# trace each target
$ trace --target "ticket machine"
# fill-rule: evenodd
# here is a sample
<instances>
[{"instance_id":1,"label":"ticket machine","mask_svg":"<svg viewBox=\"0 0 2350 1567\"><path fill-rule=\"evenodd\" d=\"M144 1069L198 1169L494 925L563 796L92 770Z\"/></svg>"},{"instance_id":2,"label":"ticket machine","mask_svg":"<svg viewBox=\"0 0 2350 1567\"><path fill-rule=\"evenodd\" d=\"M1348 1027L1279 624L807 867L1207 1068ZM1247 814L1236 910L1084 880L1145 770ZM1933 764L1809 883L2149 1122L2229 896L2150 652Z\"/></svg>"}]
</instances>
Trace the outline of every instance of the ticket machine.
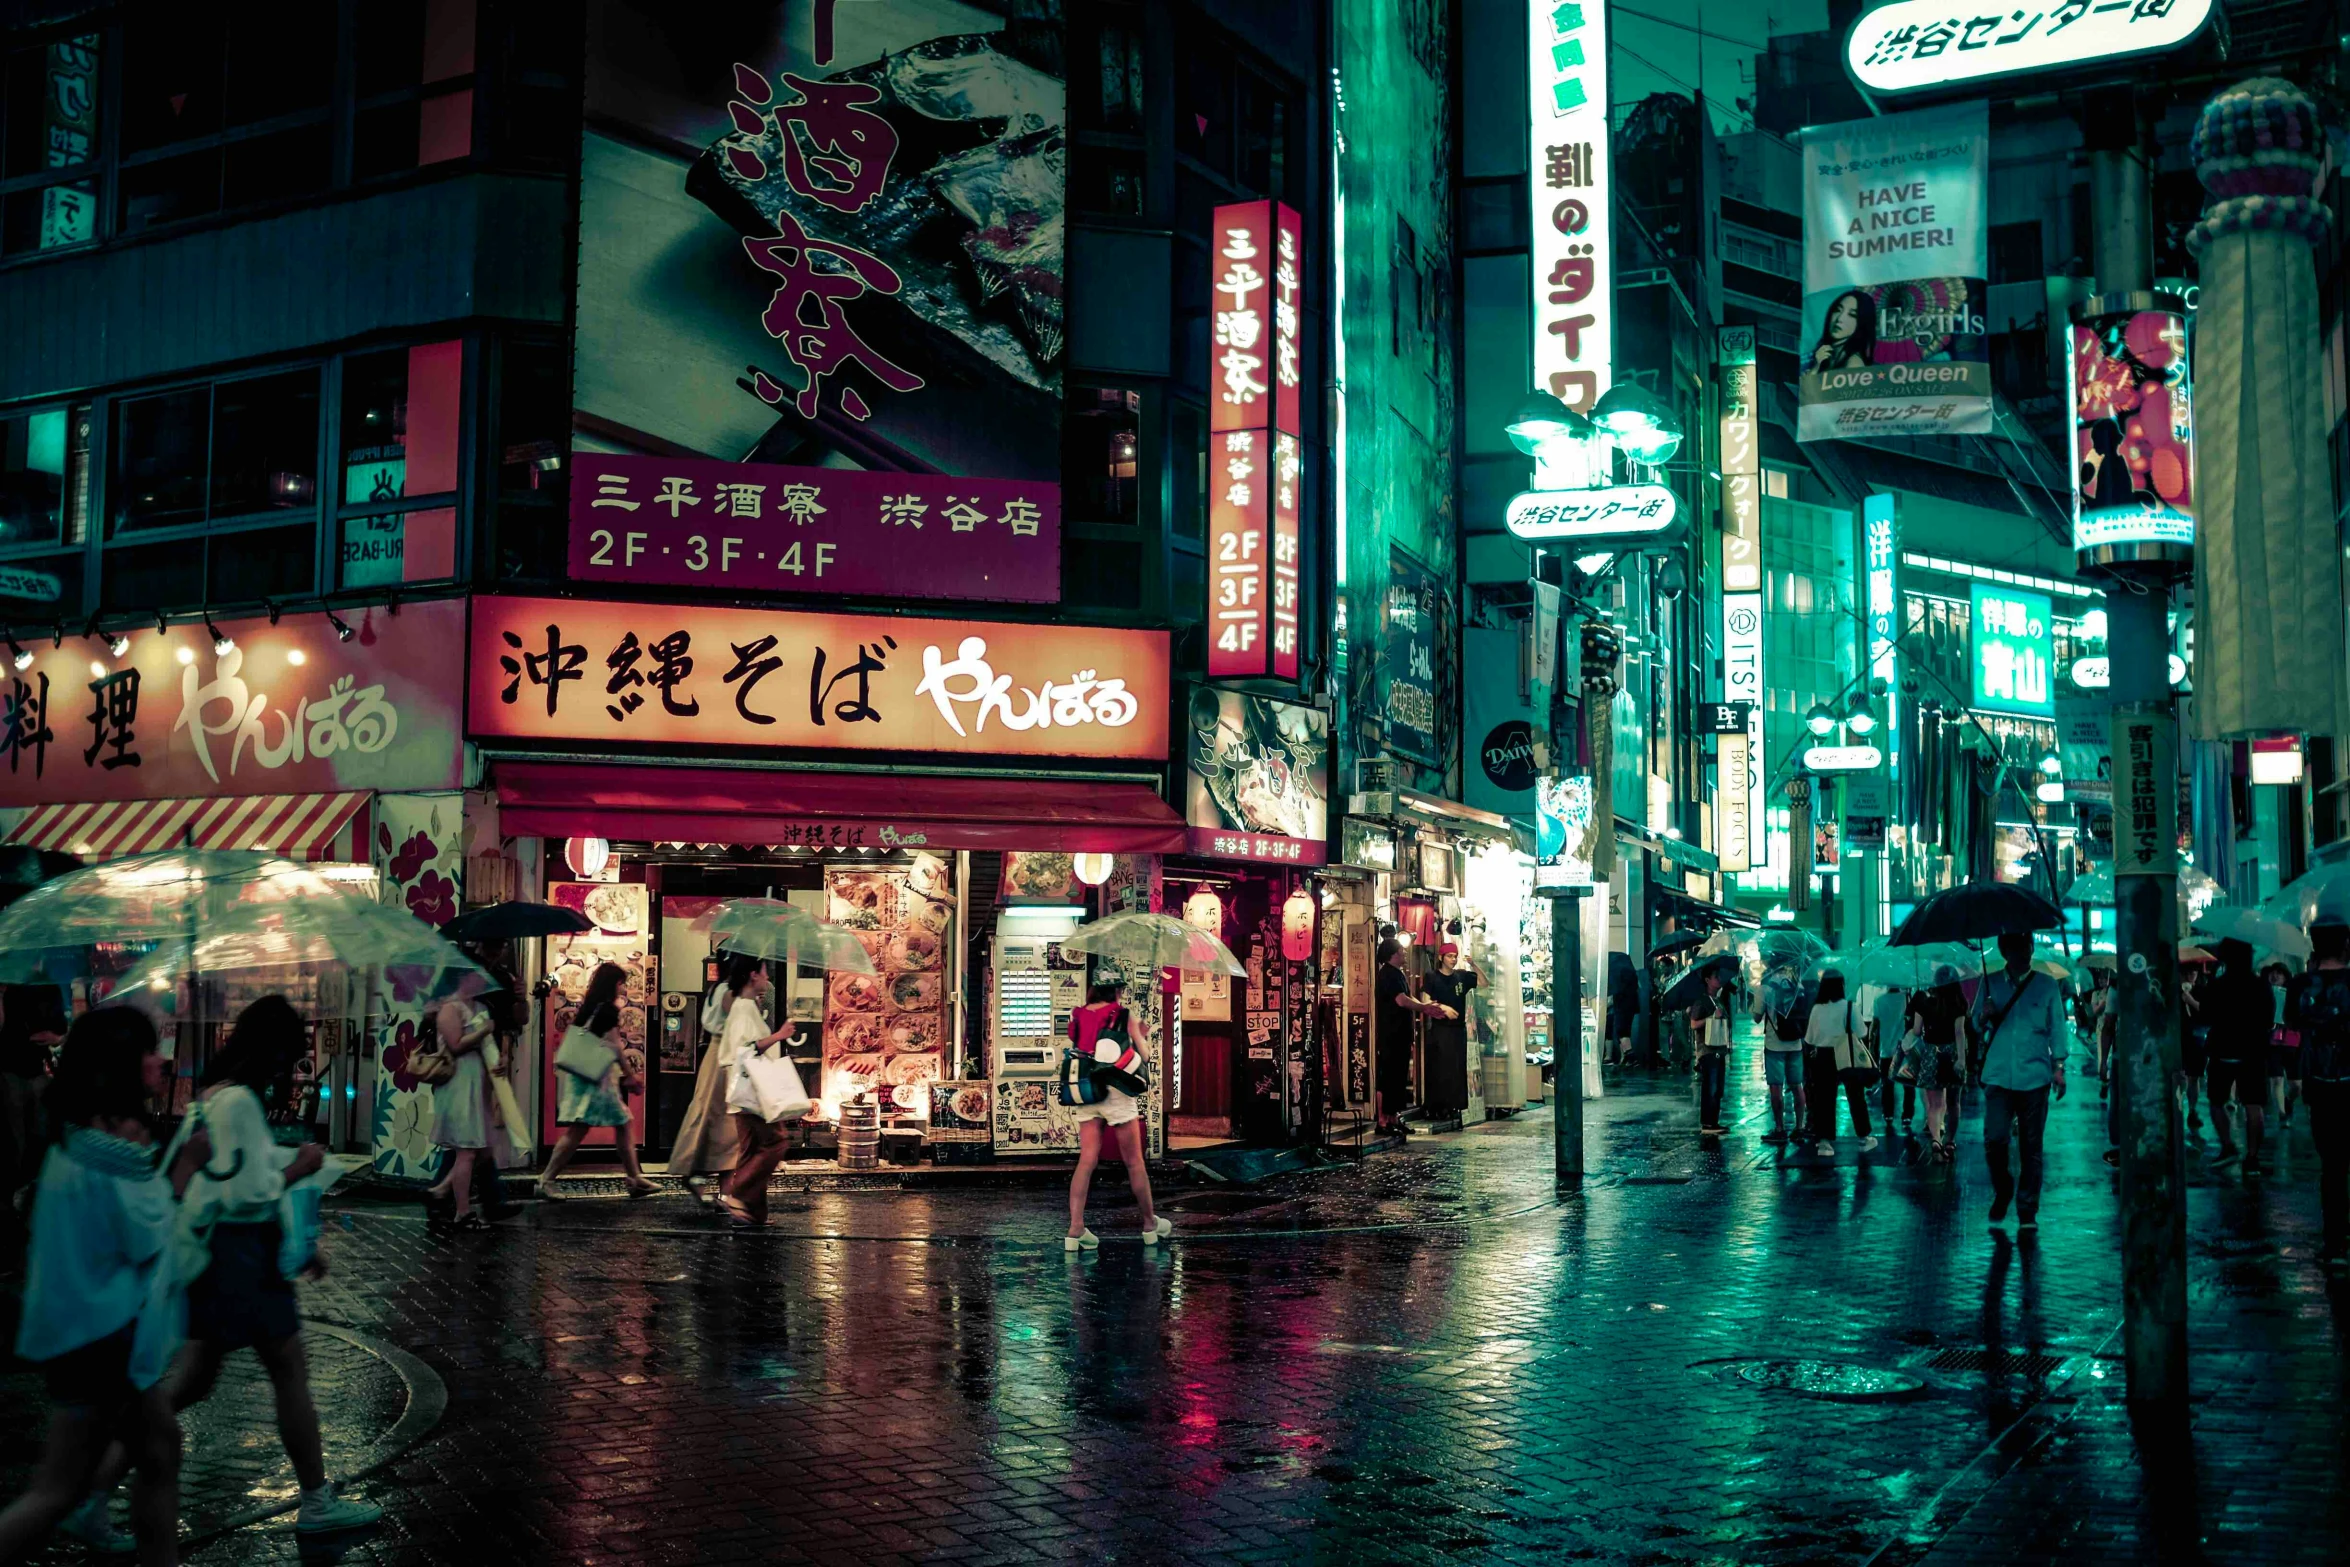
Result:
<instances>
[{"instance_id":1,"label":"ticket machine","mask_svg":"<svg viewBox=\"0 0 2350 1567\"><path fill-rule=\"evenodd\" d=\"M1075 1127L1055 1093L1071 1013L1084 1002L1088 971L1084 956L1062 953L1058 944L1084 917L1081 909L1055 906L1006 908L999 917L992 949L989 1007L989 1065L995 1099L992 1141L999 1157L1076 1150Z\"/></svg>"}]
</instances>

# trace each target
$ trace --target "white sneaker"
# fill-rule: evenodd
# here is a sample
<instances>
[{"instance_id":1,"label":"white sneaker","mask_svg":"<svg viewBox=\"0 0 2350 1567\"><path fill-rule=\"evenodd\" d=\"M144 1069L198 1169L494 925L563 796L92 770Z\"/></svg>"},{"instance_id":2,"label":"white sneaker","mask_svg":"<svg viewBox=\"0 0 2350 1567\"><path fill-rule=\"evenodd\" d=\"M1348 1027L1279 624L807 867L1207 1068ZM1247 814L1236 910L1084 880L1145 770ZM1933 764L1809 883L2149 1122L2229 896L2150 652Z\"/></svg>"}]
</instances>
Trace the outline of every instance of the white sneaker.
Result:
<instances>
[{"instance_id":1,"label":"white sneaker","mask_svg":"<svg viewBox=\"0 0 2350 1567\"><path fill-rule=\"evenodd\" d=\"M1817 1143L1815 1150L1816 1154L1823 1157L1833 1157L1836 1151L1833 1142L1823 1140Z\"/></svg>"},{"instance_id":2,"label":"white sneaker","mask_svg":"<svg viewBox=\"0 0 2350 1567\"><path fill-rule=\"evenodd\" d=\"M1093 1250L1099 1248L1099 1237L1089 1229L1085 1229L1078 1237L1063 1236L1064 1252L1074 1253L1083 1250Z\"/></svg>"},{"instance_id":3,"label":"white sneaker","mask_svg":"<svg viewBox=\"0 0 2350 1567\"><path fill-rule=\"evenodd\" d=\"M1865 1153L1876 1149L1879 1145L1879 1139L1873 1134L1862 1139L1859 1150Z\"/></svg>"},{"instance_id":4,"label":"white sneaker","mask_svg":"<svg viewBox=\"0 0 2350 1567\"><path fill-rule=\"evenodd\" d=\"M1143 1231L1141 1235L1142 1244L1146 1246L1156 1246L1161 1240L1173 1235L1175 1227L1172 1221L1161 1215L1155 1217L1154 1226Z\"/></svg>"},{"instance_id":5,"label":"white sneaker","mask_svg":"<svg viewBox=\"0 0 2350 1567\"><path fill-rule=\"evenodd\" d=\"M306 1532L346 1530L373 1524L381 1517L383 1509L377 1504L341 1498L337 1493L333 1481L328 1481L316 1490L302 1492L296 1523L297 1531Z\"/></svg>"},{"instance_id":6,"label":"white sneaker","mask_svg":"<svg viewBox=\"0 0 2350 1567\"><path fill-rule=\"evenodd\" d=\"M94 1554L111 1555L127 1555L136 1552L137 1542L131 1533L116 1529L109 1515L107 1494L91 1495L59 1525L61 1532L82 1544Z\"/></svg>"}]
</instances>

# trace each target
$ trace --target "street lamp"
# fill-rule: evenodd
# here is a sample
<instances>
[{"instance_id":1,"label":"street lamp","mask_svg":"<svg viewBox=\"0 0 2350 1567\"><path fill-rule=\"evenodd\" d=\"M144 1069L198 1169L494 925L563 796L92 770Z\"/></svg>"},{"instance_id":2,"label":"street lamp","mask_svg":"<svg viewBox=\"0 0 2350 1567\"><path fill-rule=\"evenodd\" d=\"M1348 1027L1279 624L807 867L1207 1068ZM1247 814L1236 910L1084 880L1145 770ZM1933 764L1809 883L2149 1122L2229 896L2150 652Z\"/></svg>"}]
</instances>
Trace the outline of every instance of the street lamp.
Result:
<instances>
[{"instance_id":1,"label":"street lamp","mask_svg":"<svg viewBox=\"0 0 2350 1567\"><path fill-rule=\"evenodd\" d=\"M1591 422L1637 464L1652 467L1668 462L1681 446L1685 433L1673 408L1657 395L1633 383L1619 382L1595 404Z\"/></svg>"},{"instance_id":2,"label":"street lamp","mask_svg":"<svg viewBox=\"0 0 2350 1567\"><path fill-rule=\"evenodd\" d=\"M1523 454L1535 455L1544 443L1563 435L1589 435L1591 422L1567 407L1561 399L1547 392L1535 391L1513 414L1504 429L1512 442Z\"/></svg>"},{"instance_id":3,"label":"street lamp","mask_svg":"<svg viewBox=\"0 0 2350 1567\"><path fill-rule=\"evenodd\" d=\"M1873 733L1878 726L1878 719L1865 693L1856 693L1851 702L1844 720L1846 727L1855 735L1865 738Z\"/></svg>"},{"instance_id":4,"label":"street lamp","mask_svg":"<svg viewBox=\"0 0 2350 1567\"><path fill-rule=\"evenodd\" d=\"M1838 716L1823 702L1816 702L1806 711L1805 724L1811 734L1823 739L1832 733L1838 725Z\"/></svg>"}]
</instances>

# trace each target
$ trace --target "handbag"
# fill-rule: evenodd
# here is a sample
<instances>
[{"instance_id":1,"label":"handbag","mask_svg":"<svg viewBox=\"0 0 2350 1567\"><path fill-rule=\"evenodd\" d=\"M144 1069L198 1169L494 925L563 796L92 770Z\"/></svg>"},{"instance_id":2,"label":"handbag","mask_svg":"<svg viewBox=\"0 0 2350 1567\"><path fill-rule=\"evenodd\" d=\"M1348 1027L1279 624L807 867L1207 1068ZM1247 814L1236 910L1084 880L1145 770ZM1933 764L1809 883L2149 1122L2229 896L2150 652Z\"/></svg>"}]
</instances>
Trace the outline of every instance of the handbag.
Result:
<instances>
[{"instance_id":1,"label":"handbag","mask_svg":"<svg viewBox=\"0 0 2350 1567\"><path fill-rule=\"evenodd\" d=\"M797 1121L806 1115L813 1105L789 1056L777 1047L739 1053L727 1097L728 1108L753 1115L769 1123Z\"/></svg>"},{"instance_id":2,"label":"handbag","mask_svg":"<svg viewBox=\"0 0 2350 1567\"><path fill-rule=\"evenodd\" d=\"M429 1086L437 1086L447 1083L454 1077L457 1063L455 1055L440 1040L436 1028L429 1024L423 1040L411 1048L404 1069L419 1083Z\"/></svg>"},{"instance_id":3,"label":"handbag","mask_svg":"<svg viewBox=\"0 0 2350 1567\"><path fill-rule=\"evenodd\" d=\"M555 1067L592 1087L601 1083L618 1058L618 1052L603 1038L577 1026L567 1028L554 1057Z\"/></svg>"},{"instance_id":4,"label":"handbag","mask_svg":"<svg viewBox=\"0 0 2350 1567\"><path fill-rule=\"evenodd\" d=\"M1063 1050L1056 1096L1065 1107L1080 1108L1102 1103L1107 1097L1108 1085L1098 1077L1096 1062L1071 1045Z\"/></svg>"},{"instance_id":5,"label":"handbag","mask_svg":"<svg viewBox=\"0 0 2350 1567\"><path fill-rule=\"evenodd\" d=\"M1873 1024L1863 1024L1863 1032L1854 1032L1850 1026L1850 1001L1844 1003L1846 1011L1845 1047L1840 1053L1845 1058L1837 1073L1840 1083L1867 1085L1878 1082L1883 1074L1878 1055L1866 1036L1866 1031Z\"/></svg>"}]
</instances>

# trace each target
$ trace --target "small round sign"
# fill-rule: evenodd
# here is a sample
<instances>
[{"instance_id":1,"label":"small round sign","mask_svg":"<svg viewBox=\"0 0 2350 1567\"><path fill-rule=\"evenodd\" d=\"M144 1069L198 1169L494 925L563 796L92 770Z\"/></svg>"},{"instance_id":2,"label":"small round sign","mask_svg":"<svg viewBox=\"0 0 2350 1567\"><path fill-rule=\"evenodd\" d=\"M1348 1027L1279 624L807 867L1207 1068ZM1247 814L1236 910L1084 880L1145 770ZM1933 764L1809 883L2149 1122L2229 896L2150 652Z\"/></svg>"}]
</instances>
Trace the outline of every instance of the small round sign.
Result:
<instances>
[{"instance_id":1,"label":"small round sign","mask_svg":"<svg viewBox=\"0 0 2350 1567\"><path fill-rule=\"evenodd\" d=\"M1508 791L1525 791L1533 787L1536 778L1531 723L1522 719L1509 719L1494 727L1484 739L1480 748L1480 759L1488 777L1496 788Z\"/></svg>"}]
</instances>

